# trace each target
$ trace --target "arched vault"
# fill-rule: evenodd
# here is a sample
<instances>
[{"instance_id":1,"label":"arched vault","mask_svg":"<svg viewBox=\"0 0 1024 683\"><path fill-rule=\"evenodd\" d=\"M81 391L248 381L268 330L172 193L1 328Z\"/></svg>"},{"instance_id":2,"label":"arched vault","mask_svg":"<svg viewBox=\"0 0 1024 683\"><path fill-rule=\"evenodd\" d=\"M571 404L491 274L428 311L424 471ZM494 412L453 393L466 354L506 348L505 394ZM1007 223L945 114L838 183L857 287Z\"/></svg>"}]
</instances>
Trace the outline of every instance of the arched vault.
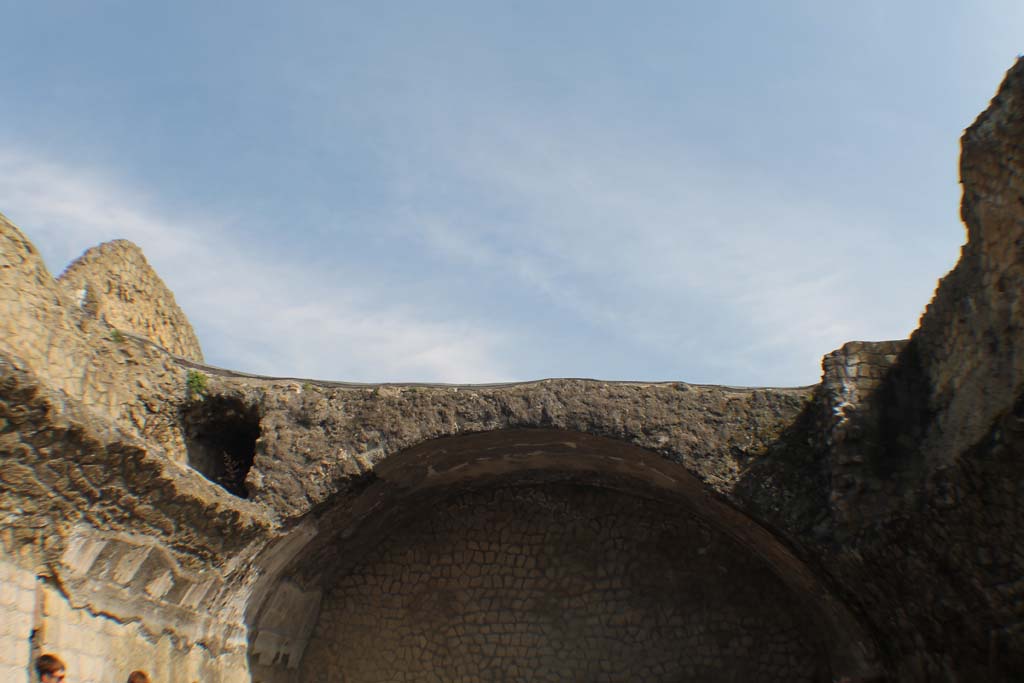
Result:
<instances>
[{"instance_id":1,"label":"arched vault","mask_svg":"<svg viewBox=\"0 0 1024 683\"><path fill-rule=\"evenodd\" d=\"M336 495L308 514L285 539L269 549L261 561L269 570L255 590L248 611L251 631L254 672L282 665L296 669L317 626L321 603L344 575L359 570L362 561L388 543L388 539L429 517L453 498L499 488L551 487L557 497L560 486L588 487L655 503L662 510L696 520L731 542L736 554L758 565L779 582L797 619L818 640L831 675L870 676L875 647L856 619L807 564L770 531L712 491L680 465L656 453L619 440L559 429L507 429L427 440L379 461L359 492Z\"/></svg>"}]
</instances>

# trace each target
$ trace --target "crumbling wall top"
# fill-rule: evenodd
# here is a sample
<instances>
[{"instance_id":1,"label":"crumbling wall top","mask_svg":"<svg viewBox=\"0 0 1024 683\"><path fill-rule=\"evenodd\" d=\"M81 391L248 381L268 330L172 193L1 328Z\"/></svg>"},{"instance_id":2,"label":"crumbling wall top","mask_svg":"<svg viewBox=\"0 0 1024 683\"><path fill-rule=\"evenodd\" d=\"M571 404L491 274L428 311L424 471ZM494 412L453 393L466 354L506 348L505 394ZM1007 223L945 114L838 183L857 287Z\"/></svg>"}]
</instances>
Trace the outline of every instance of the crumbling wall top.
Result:
<instances>
[{"instance_id":1,"label":"crumbling wall top","mask_svg":"<svg viewBox=\"0 0 1024 683\"><path fill-rule=\"evenodd\" d=\"M87 313L103 319L115 328L148 338L174 354L201 363L203 358L197 337L186 316L176 302L173 294L149 264L140 248L132 242L123 239L111 241L90 249L70 265L57 280Z\"/></svg>"}]
</instances>

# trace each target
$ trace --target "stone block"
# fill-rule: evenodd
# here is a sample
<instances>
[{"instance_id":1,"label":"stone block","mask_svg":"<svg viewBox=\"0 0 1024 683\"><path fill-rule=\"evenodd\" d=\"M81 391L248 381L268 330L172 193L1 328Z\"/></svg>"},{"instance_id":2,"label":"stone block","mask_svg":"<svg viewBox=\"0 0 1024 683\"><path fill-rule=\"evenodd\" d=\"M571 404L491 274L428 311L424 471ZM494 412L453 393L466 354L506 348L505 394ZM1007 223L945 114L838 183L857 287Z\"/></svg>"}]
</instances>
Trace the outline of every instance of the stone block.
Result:
<instances>
[{"instance_id":1,"label":"stone block","mask_svg":"<svg viewBox=\"0 0 1024 683\"><path fill-rule=\"evenodd\" d=\"M28 670L24 665L20 666L10 663L0 663L0 680L13 683L30 683Z\"/></svg>"},{"instance_id":2,"label":"stone block","mask_svg":"<svg viewBox=\"0 0 1024 683\"><path fill-rule=\"evenodd\" d=\"M163 598L171 588L174 582L172 572L167 570L160 573L145 585L145 590L152 598L157 599Z\"/></svg>"},{"instance_id":3,"label":"stone block","mask_svg":"<svg viewBox=\"0 0 1024 683\"><path fill-rule=\"evenodd\" d=\"M13 635L8 632L0 633L0 662L11 664L17 663L17 655L16 640Z\"/></svg>"},{"instance_id":4,"label":"stone block","mask_svg":"<svg viewBox=\"0 0 1024 683\"><path fill-rule=\"evenodd\" d=\"M93 680L100 681L103 676L105 667L102 659L95 655L91 654L83 654L79 660L80 672L80 676L87 681Z\"/></svg>"},{"instance_id":5,"label":"stone block","mask_svg":"<svg viewBox=\"0 0 1024 683\"><path fill-rule=\"evenodd\" d=\"M102 638L101 623L101 618L93 618L89 624L83 624L80 633L81 640L80 642L82 647L85 652L94 653L99 651L105 642L105 638Z\"/></svg>"},{"instance_id":6,"label":"stone block","mask_svg":"<svg viewBox=\"0 0 1024 683\"><path fill-rule=\"evenodd\" d=\"M97 557L107 544L107 540L96 538L90 538L80 535L73 538L69 543L61 559L62 563L75 575L82 576L86 575Z\"/></svg>"},{"instance_id":7,"label":"stone block","mask_svg":"<svg viewBox=\"0 0 1024 683\"><path fill-rule=\"evenodd\" d=\"M126 585L130 583L151 551L151 547L146 547L134 548L128 547L116 563L113 576L116 582Z\"/></svg>"},{"instance_id":8,"label":"stone block","mask_svg":"<svg viewBox=\"0 0 1024 683\"><path fill-rule=\"evenodd\" d=\"M19 588L16 582L9 579L0 583L0 607L6 607L15 608L18 602L18 596Z\"/></svg>"},{"instance_id":9,"label":"stone block","mask_svg":"<svg viewBox=\"0 0 1024 683\"><path fill-rule=\"evenodd\" d=\"M211 579L206 581L194 583L188 588L180 602L182 606L194 609L197 608L202 600L213 585L213 580Z\"/></svg>"},{"instance_id":10,"label":"stone block","mask_svg":"<svg viewBox=\"0 0 1024 683\"><path fill-rule=\"evenodd\" d=\"M37 586L38 580L34 573L22 570L18 570L15 575L17 578L17 582L19 586L26 589L35 590Z\"/></svg>"},{"instance_id":11,"label":"stone block","mask_svg":"<svg viewBox=\"0 0 1024 683\"><path fill-rule=\"evenodd\" d=\"M16 597L16 610L24 614L32 614L35 608L36 594L34 589L19 588Z\"/></svg>"}]
</instances>

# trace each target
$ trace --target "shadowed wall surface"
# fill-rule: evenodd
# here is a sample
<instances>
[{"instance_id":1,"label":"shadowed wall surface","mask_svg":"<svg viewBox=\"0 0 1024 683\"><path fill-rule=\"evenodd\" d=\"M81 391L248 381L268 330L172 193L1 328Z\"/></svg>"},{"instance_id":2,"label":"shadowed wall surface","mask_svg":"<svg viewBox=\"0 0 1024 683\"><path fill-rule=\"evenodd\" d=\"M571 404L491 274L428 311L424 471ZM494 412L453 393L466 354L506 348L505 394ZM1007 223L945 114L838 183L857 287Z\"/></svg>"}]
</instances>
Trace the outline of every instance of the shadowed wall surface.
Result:
<instances>
[{"instance_id":1,"label":"shadowed wall surface","mask_svg":"<svg viewBox=\"0 0 1024 683\"><path fill-rule=\"evenodd\" d=\"M684 509L601 488L551 484L478 490L446 500L427 515L394 532L334 580L325 596L315 633L303 662L301 680L320 683L365 683L391 681L729 681L827 682L827 662L822 645L787 589L758 559Z\"/></svg>"}]
</instances>

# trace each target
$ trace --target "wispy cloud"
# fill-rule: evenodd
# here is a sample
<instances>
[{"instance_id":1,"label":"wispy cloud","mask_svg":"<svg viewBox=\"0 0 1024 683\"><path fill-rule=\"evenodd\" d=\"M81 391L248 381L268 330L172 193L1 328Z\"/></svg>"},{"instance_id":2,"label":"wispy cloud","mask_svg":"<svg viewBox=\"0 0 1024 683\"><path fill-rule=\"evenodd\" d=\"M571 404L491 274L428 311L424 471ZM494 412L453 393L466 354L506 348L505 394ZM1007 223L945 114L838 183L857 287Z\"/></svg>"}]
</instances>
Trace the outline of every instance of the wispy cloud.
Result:
<instances>
[{"instance_id":1,"label":"wispy cloud","mask_svg":"<svg viewBox=\"0 0 1024 683\"><path fill-rule=\"evenodd\" d=\"M0 208L37 243L55 274L88 247L116 238L126 238L140 245L197 329L208 361L242 371L357 381L495 381L508 378L508 372L497 359L505 340L500 333L461 321L430 319L429 314L381 301L370 284L345 282L337 272L313 271L302 264L286 263L247 244L241 221L232 217L198 215L160 206L158 198L91 168L82 168L8 151L0 153Z\"/></svg>"},{"instance_id":2,"label":"wispy cloud","mask_svg":"<svg viewBox=\"0 0 1024 683\"><path fill-rule=\"evenodd\" d=\"M930 294L932 282L905 280L897 257L889 270L880 271L880 261L895 249L887 236L908 230L866 207L833 206L820 199L796 195L770 178L721 173L676 150L660 150L582 134L576 139L541 125L524 130L513 125L479 137L446 142L452 162L477 194L515 209L487 224L471 223L460 215L434 211L421 216L422 237L430 248L454 261L498 271L517 287L527 288L587 321L629 338L639 348L668 356L692 353L690 364L700 381L813 382L818 378L820 356L850 339L900 338L909 334ZM415 205L416 177L403 180ZM428 192L433 179L423 177L421 191Z\"/></svg>"},{"instance_id":3,"label":"wispy cloud","mask_svg":"<svg viewBox=\"0 0 1024 683\"><path fill-rule=\"evenodd\" d=\"M0 154L0 207L39 244L49 264L60 267L95 243L123 236L139 244L194 323L210 363L267 374L360 380L483 382L554 375L664 379L751 385L805 385L819 379L821 355L852 339L900 338L911 332L935 282L919 274L931 267L937 277L954 262L955 246L946 265L917 266L918 255L900 253L889 236L924 227L895 225L883 214L796 194L769 178L719 171L679 150L661 150L581 132L577 138L541 125L526 129L520 121L485 135L440 140L436 164L411 164L395 181L401 200L371 218L395 241L420 240L400 257L423 262L395 262L390 281L350 262L324 266L293 262L246 237L252 216L216 216L163 205L159 198L99 172L7 153ZM458 190L438 202L438 185ZM369 259L395 256L378 250Z\"/></svg>"}]
</instances>

